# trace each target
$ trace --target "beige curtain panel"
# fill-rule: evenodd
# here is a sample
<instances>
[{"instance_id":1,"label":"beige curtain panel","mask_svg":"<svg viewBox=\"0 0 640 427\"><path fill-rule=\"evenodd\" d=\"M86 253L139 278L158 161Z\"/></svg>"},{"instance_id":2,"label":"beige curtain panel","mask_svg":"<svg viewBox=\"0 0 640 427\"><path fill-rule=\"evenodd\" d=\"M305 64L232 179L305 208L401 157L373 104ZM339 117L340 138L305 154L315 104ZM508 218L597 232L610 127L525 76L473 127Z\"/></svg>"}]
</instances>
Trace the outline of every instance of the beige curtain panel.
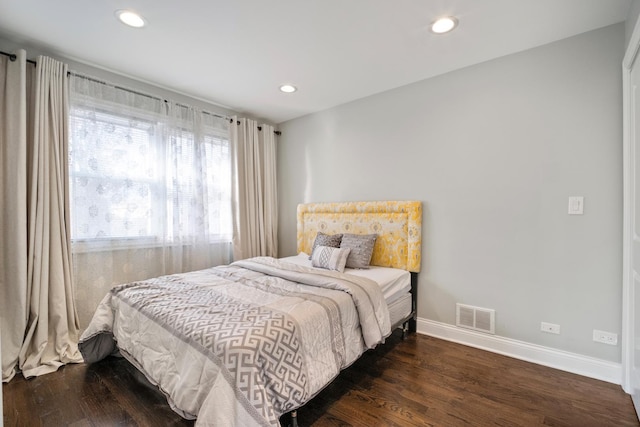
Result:
<instances>
[{"instance_id":1,"label":"beige curtain panel","mask_svg":"<svg viewBox=\"0 0 640 427\"><path fill-rule=\"evenodd\" d=\"M3 207L0 211L1 236L0 273L2 296L0 303L0 322L3 382L9 381L20 369L26 378L52 372L65 363L83 362L76 345L79 330L73 291L69 228L68 159L68 93L67 66L50 58L38 56L36 68L26 62L26 51L16 51L17 59L13 61L3 55L0 59L0 133L2 170L0 174Z\"/></svg>"},{"instance_id":2,"label":"beige curtain panel","mask_svg":"<svg viewBox=\"0 0 640 427\"><path fill-rule=\"evenodd\" d=\"M0 153L2 165L0 176L3 206L0 210L1 241L0 266L0 291L2 295L0 302L0 334L2 341L2 379L7 382L14 376L20 350L26 329L28 315L27 310L27 177L27 80L31 80L34 71L32 67L27 68L26 55L25 51L17 51L17 60L13 61L0 54Z\"/></svg>"},{"instance_id":3,"label":"beige curtain panel","mask_svg":"<svg viewBox=\"0 0 640 427\"><path fill-rule=\"evenodd\" d=\"M277 205L276 160L277 154L274 127L262 124L259 129L255 121L248 119L238 119L234 117L230 131L234 173L234 186L233 190L234 202L234 259L238 260L258 256L277 256Z\"/></svg>"}]
</instances>

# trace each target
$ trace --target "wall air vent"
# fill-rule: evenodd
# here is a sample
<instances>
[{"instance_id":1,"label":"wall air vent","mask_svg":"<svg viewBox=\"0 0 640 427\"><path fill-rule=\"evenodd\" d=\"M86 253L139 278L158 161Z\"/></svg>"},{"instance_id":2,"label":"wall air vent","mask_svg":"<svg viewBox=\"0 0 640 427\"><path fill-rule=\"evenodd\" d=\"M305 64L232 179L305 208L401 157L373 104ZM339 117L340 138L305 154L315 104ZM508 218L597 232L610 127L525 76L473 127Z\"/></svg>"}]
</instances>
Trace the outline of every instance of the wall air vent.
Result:
<instances>
[{"instance_id":1,"label":"wall air vent","mask_svg":"<svg viewBox=\"0 0 640 427\"><path fill-rule=\"evenodd\" d=\"M495 310L482 308L458 303L456 305L456 325L462 327L486 333L495 334Z\"/></svg>"}]
</instances>

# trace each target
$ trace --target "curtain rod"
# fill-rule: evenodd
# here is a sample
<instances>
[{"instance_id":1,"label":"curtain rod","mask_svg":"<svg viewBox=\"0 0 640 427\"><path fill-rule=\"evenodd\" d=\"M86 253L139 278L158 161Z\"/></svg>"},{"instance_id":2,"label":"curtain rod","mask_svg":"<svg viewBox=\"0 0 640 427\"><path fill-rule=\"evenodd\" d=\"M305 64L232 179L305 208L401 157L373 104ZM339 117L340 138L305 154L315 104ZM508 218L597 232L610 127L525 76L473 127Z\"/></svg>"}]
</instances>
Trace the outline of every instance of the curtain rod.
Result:
<instances>
[{"instance_id":1,"label":"curtain rod","mask_svg":"<svg viewBox=\"0 0 640 427\"><path fill-rule=\"evenodd\" d=\"M70 75L97 83L106 85L121 90L141 96L160 101L167 103L169 102L168 100L160 97L141 92L125 87L106 82L102 80L75 72L70 71L66 74ZM214 113L209 112L204 110L201 110L202 113L209 115L227 120L232 120L230 117ZM189 108L189 106L176 102L175 104L181 107L185 108Z\"/></svg>"},{"instance_id":2,"label":"curtain rod","mask_svg":"<svg viewBox=\"0 0 640 427\"><path fill-rule=\"evenodd\" d=\"M281 134L281 131L274 130L274 134L278 136L282 135ZM257 127L259 131L262 131L262 126L259 126ZM239 125L242 123L239 121L237 121L237 125ZM233 119L230 119L230 123L232 124L233 123Z\"/></svg>"},{"instance_id":3,"label":"curtain rod","mask_svg":"<svg viewBox=\"0 0 640 427\"><path fill-rule=\"evenodd\" d=\"M275 130L273 131L275 135L279 136L281 135L281 131ZM258 130L260 131L262 130L262 126L258 126Z\"/></svg>"},{"instance_id":4,"label":"curtain rod","mask_svg":"<svg viewBox=\"0 0 640 427\"><path fill-rule=\"evenodd\" d=\"M166 99L145 93L141 92L128 88L116 85L88 76L74 72L69 71L67 75L73 75L77 77L81 78L98 83L103 84L122 90L138 95L161 101L166 103L170 102ZM205 114L220 118L227 120L231 123L233 123L233 118L210 112L202 110L201 111ZM179 107L189 108L189 106L176 102L176 105L181 106ZM274 130L274 133L279 136L282 132ZM258 130L262 130L262 126L258 126ZM240 120L236 123L240 125Z\"/></svg>"},{"instance_id":5,"label":"curtain rod","mask_svg":"<svg viewBox=\"0 0 640 427\"><path fill-rule=\"evenodd\" d=\"M69 71L66 75L71 75L98 83L103 84L138 95L161 101L168 102L168 100L152 95L133 90L128 88L108 83L104 81L75 72ZM204 110L200 110L205 114L228 120L233 124L233 119L227 116L209 112ZM15 61L18 55L0 51L0 54L10 57L9 58L11 62ZM186 108L190 108L187 105L176 103L176 105ZM280 131L274 130L274 134L278 136L282 135ZM36 61L28 59L26 61L35 65L36 65ZM262 127L258 125L258 130L261 131ZM236 122L239 126L240 121Z\"/></svg>"},{"instance_id":6,"label":"curtain rod","mask_svg":"<svg viewBox=\"0 0 640 427\"><path fill-rule=\"evenodd\" d=\"M0 51L0 54L7 56L12 62L16 60L18 55L9 53L2 51ZM36 61L28 59L26 61L35 65L36 65Z\"/></svg>"}]
</instances>

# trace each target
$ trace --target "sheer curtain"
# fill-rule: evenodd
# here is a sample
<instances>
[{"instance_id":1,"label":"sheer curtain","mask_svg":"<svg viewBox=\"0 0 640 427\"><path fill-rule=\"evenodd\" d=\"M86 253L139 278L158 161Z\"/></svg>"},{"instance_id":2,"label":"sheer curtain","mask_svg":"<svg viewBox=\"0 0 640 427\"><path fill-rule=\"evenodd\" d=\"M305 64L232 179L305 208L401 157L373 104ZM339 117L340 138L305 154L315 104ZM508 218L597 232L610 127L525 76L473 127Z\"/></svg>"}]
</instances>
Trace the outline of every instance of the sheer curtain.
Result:
<instances>
[{"instance_id":1,"label":"sheer curtain","mask_svg":"<svg viewBox=\"0 0 640 427\"><path fill-rule=\"evenodd\" d=\"M228 121L199 110L134 92L82 76L71 75L71 127L71 200L73 248L77 299L84 302L79 309L81 325L87 324L100 300L113 285L169 274L199 269L230 262L232 258L231 157Z\"/></svg>"},{"instance_id":2,"label":"sheer curtain","mask_svg":"<svg viewBox=\"0 0 640 427\"><path fill-rule=\"evenodd\" d=\"M32 67L26 63L26 51L17 51L15 62L4 57L0 57L0 127L2 171L0 175L3 203L0 218L2 227L0 263L2 298L0 302L0 323L2 327L2 381L9 381L20 368L25 377L36 376L57 370L62 364L83 361L76 345L79 331L72 284L68 207L67 162L68 101L67 66L50 58L39 56L34 74Z\"/></svg>"},{"instance_id":3,"label":"sheer curtain","mask_svg":"<svg viewBox=\"0 0 640 427\"><path fill-rule=\"evenodd\" d=\"M264 124L260 126L254 120L234 117L233 121L237 126L231 125L231 137L233 150L234 168L234 254L234 259L242 259L257 256L277 256L278 249L277 242L277 199L276 160L277 156L274 130L272 126Z\"/></svg>"}]
</instances>

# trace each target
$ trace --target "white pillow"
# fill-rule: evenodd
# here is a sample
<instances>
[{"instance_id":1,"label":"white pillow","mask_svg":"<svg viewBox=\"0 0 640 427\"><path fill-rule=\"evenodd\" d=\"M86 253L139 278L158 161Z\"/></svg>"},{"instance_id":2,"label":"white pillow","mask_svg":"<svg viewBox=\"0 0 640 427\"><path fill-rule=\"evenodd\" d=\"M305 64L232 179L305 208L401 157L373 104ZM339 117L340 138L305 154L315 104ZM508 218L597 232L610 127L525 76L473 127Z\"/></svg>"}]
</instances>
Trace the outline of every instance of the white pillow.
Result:
<instances>
[{"instance_id":1,"label":"white pillow","mask_svg":"<svg viewBox=\"0 0 640 427\"><path fill-rule=\"evenodd\" d=\"M323 246L317 246L313 251L311 259L312 261L312 266L336 271L343 272L346 264L347 259L351 250L350 248L338 248Z\"/></svg>"}]
</instances>

